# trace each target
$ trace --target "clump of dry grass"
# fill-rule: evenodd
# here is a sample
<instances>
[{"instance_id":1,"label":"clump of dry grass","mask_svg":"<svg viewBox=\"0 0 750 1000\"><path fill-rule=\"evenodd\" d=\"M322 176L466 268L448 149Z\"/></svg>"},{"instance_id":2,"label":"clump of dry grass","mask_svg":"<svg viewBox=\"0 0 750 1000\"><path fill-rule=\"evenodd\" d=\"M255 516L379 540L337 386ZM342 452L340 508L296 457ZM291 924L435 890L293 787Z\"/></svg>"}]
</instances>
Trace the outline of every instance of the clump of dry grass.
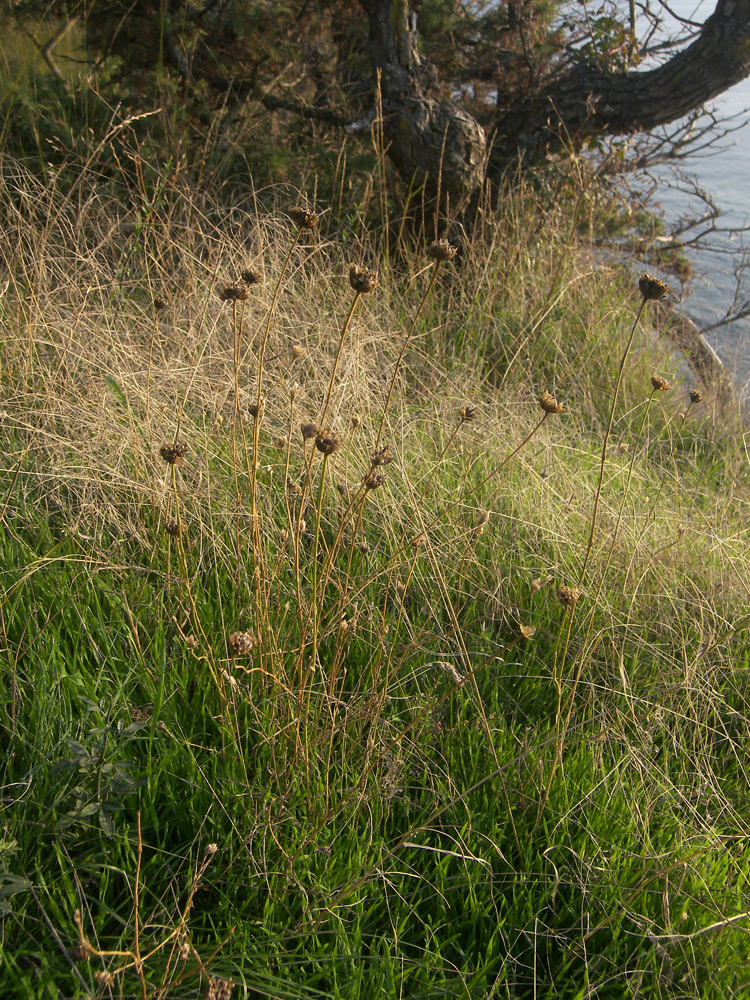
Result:
<instances>
[{"instance_id":1,"label":"clump of dry grass","mask_svg":"<svg viewBox=\"0 0 750 1000\"><path fill-rule=\"evenodd\" d=\"M236 561L241 561L244 504L247 500L259 563L268 561L262 525L290 479L302 478L306 506L315 459L301 449L295 428L309 415L317 416L316 444L323 457L336 453L334 480L344 493L350 479L360 483L360 498L352 502L355 525L364 515L361 499L377 509L398 548L407 528L415 530L471 503L476 484L498 478L508 457L523 442L522 461L544 473L548 482L535 502L541 520L557 522L549 509L560 474L554 452L581 444L606 392L604 327L622 300L605 271L573 272L570 252L560 261L528 226L522 233L512 210L493 236L494 244L437 285L440 266L453 261L456 249L446 240L427 248L430 273L400 283L348 261L365 257L362 247L342 247L323 234L317 214L306 208L246 216L234 239L215 226L213 206L174 190L164 217L138 232L139 204L112 224L112 206L93 186L73 204L65 195L34 187L34 179L6 169L7 184L18 193L4 219L12 286L2 305L14 335L5 346L5 421L34 468L36 501L65 511L73 523L93 510L100 525L142 533L145 509L164 517L175 492L154 449L180 448L178 481L207 540L224 551L222 524L234 522ZM550 309L541 279L554 265L559 296L576 292L578 337L535 314L530 292L538 287L542 307ZM384 491L382 475L367 471L372 448L377 451L388 427L387 443L398 456L398 481ZM565 423L547 424L530 451L526 442L536 396L546 416L559 413ZM636 344L637 370L656 367L653 343ZM645 275L640 284L644 303L662 292L662 283ZM622 366L621 378L630 403L637 378ZM459 424L446 436L458 400L464 401ZM653 391L667 392L668 379L654 375ZM269 442L278 442L278 473L269 454ZM615 404L604 437L617 432ZM532 327L537 358L525 356ZM428 496L437 477L444 500ZM504 305L497 300L500 288L514 289ZM602 490L607 456L606 442L599 473ZM679 404L664 412L668 424L677 417ZM346 306L346 272L355 294ZM503 273L488 270L490 261L504 262ZM263 466L264 496L254 486ZM405 316L400 336L391 317ZM38 238L28 240L33 217Z\"/></svg>"},{"instance_id":2,"label":"clump of dry grass","mask_svg":"<svg viewBox=\"0 0 750 1000\"><path fill-rule=\"evenodd\" d=\"M481 248L440 241L376 272L377 240L343 241L329 216L284 191L262 212L233 212L230 232L217 206L175 184L144 224L142 200L125 211L84 178L72 199L4 165L10 198L3 220L12 281L0 304L9 335L2 345L2 431L6 445L5 524L25 510L48 520L87 568L109 572L132 588L127 624L145 676L153 680L149 628L176 636L219 737L211 748L246 797L250 817L230 820L242 850L264 823L263 859L247 855L272 907L281 901L325 833L378 811L386 825L399 795L406 801L399 830L321 894L311 875L300 925L317 927L426 832L498 778L507 844L520 858L550 817L567 829L578 808L565 781L573 732L592 745L628 743L628 760L648 771L642 741L652 731L655 706L670 714L684 748L694 780L708 773L703 754L723 724L721 672L731 670L732 644L748 594L741 442L712 418L703 389L681 385L677 366L632 316L663 291L657 278L633 289L556 233L553 218L521 194L508 193L507 209ZM80 943L114 981L135 974L147 989L137 934L116 956L89 943L79 923ZM154 946L161 976L171 976L185 905ZM191 951L206 990L220 996L229 980L211 974ZM674 782L666 767L643 785L656 801ZM457 785L454 762L465 753L476 773ZM710 836L710 823L689 814L694 835ZM211 789L211 804L223 816L229 800ZM428 791L406 792L411 768ZM264 759L261 780L250 774L255 753ZM579 820L599 845L594 820Z\"/></svg>"}]
</instances>

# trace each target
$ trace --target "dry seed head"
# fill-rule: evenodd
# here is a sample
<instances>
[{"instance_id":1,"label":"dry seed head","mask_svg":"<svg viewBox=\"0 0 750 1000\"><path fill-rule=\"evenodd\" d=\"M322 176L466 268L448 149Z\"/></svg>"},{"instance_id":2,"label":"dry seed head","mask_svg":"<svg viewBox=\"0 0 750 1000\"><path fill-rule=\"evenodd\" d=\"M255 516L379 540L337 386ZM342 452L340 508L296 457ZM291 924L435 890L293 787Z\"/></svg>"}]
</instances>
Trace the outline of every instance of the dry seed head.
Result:
<instances>
[{"instance_id":1,"label":"dry seed head","mask_svg":"<svg viewBox=\"0 0 750 1000\"><path fill-rule=\"evenodd\" d=\"M357 415L353 415L351 418L351 424L354 431L361 425L361 418Z\"/></svg>"},{"instance_id":2,"label":"dry seed head","mask_svg":"<svg viewBox=\"0 0 750 1000\"><path fill-rule=\"evenodd\" d=\"M279 451L286 449L289 439L286 437L278 437L274 439L273 444L274 448Z\"/></svg>"},{"instance_id":3,"label":"dry seed head","mask_svg":"<svg viewBox=\"0 0 750 1000\"><path fill-rule=\"evenodd\" d=\"M208 982L204 994L205 1000L230 1000L234 985L231 981L212 977Z\"/></svg>"},{"instance_id":4,"label":"dry seed head","mask_svg":"<svg viewBox=\"0 0 750 1000\"><path fill-rule=\"evenodd\" d=\"M671 387L670 382L665 377L654 374L650 379L652 386L655 391L668 391Z\"/></svg>"},{"instance_id":5,"label":"dry seed head","mask_svg":"<svg viewBox=\"0 0 750 1000\"><path fill-rule=\"evenodd\" d=\"M539 399L539 403L544 412L551 414L558 414L563 412L564 408L563 404L559 403L553 395L546 390Z\"/></svg>"},{"instance_id":6,"label":"dry seed head","mask_svg":"<svg viewBox=\"0 0 750 1000\"><path fill-rule=\"evenodd\" d=\"M551 575L548 575L543 578L538 578L532 581L531 587L531 591L532 595L536 593L549 583L551 582L553 578Z\"/></svg>"},{"instance_id":7,"label":"dry seed head","mask_svg":"<svg viewBox=\"0 0 750 1000\"><path fill-rule=\"evenodd\" d=\"M114 983L114 976L111 972L104 970L97 970L94 975L95 981L101 985L109 986Z\"/></svg>"},{"instance_id":8,"label":"dry seed head","mask_svg":"<svg viewBox=\"0 0 750 1000\"><path fill-rule=\"evenodd\" d=\"M301 434L304 441L308 440L317 436L319 429L317 424L313 422L309 422L301 425Z\"/></svg>"},{"instance_id":9,"label":"dry seed head","mask_svg":"<svg viewBox=\"0 0 750 1000\"><path fill-rule=\"evenodd\" d=\"M228 302L244 301L249 297L248 286L243 282L234 282L226 285L218 292L221 301Z\"/></svg>"},{"instance_id":10,"label":"dry seed head","mask_svg":"<svg viewBox=\"0 0 750 1000\"><path fill-rule=\"evenodd\" d=\"M425 247L425 254L432 259L438 261L447 261L451 260L456 256L458 248L450 243L447 239L441 239Z\"/></svg>"},{"instance_id":11,"label":"dry seed head","mask_svg":"<svg viewBox=\"0 0 750 1000\"><path fill-rule=\"evenodd\" d=\"M156 295L153 299L152 305L155 312L158 313L162 311L167 308L168 302L166 298L160 295Z\"/></svg>"},{"instance_id":12,"label":"dry seed head","mask_svg":"<svg viewBox=\"0 0 750 1000\"><path fill-rule=\"evenodd\" d=\"M466 405L459 410L459 415L461 422L471 422L477 418L477 411L474 406Z\"/></svg>"},{"instance_id":13,"label":"dry seed head","mask_svg":"<svg viewBox=\"0 0 750 1000\"><path fill-rule=\"evenodd\" d=\"M441 670L448 674L453 682L459 687L463 685L466 679L457 669L454 664L444 661L436 661L427 665L427 668L436 668Z\"/></svg>"},{"instance_id":14,"label":"dry seed head","mask_svg":"<svg viewBox=\"0 0 750 1000\"><path fill-rule=\"evenodd\" d=\"M663 281L648 274L644 273L639 280L639 288L644 300L658 300L664 298L669 290L668 285Z\"/></svg>"},{"instance_id":15,"label":"dry seed head","mask_svg":"<svg viewBox=\"0 0 750 1000\"><path fill-rule=\"evenodd\" d=\"M532 638L536 631L536 627L528 625L520 625L519 630L521 637L528 640Z\"/></svg>"},{"instance_id":16,"label":"dry seed head","mask_svg":"<svg viewBox=\"0 0 750 1000\"><path fill-rule=\"evenodd\" d=\"M175 442L169 445L165 444L160 447L160 455L164 461L171 465L179 465L184 457L188 450L187 444L183 442Z\"/></svg>"},{"instance_id":17,"label":"dry seed head","mask_svg":"<svg viewBox=\"0 0 750 1000\"><path fill-rule=\"evenodd\" d=\"M91 958L91 950L89 945L85 941L81 940L76 945L71 953L71 957L75 963L89 962Z\"/></svg>"},{"instance_id":18,"label":"dry seed head","mask_svg":"<svg viewBox=\"0 0 750 1000\"><path fill-rule=\"evenodd\" d=\"M394 458L388 446L384 446L383 448L374 452L371 456L370 461L373 468L390 464Z\"/></svg>"},{"instance_id":19,"label":"dry seed head","mask_svg":"<svg viewBox=\"0 0 750 1000\"><path fill-rule=\"evenodd\" d=\"M286 494L291 499L299 498L302 494L302 489L300 485L294 481L291 477L287 476L286 483Z\"/></svg>"},{"instance_id":20,"label":"dry seed head","mask_svg":"<svg viewBox=\"0 0 750 1000\"><path fill-rule=\"evenodd\" d=\"M699 390L694 389L689 391L689 395L690 403L694 404L700 403L703 399L703 393Z\"/></svg>"},{"instance_id":21,"label":"dry seed head","mask_svg":"<svg viewBox=\"0 0 750 1000\"><path fill-rule=\"evenodd\" d=\"M362 294L366 294L372 291L377 287L378 281L378 274L373 270L362 267L356 264L352 264L349 273L349 279L352 289L356 292Z\"/></svg>"},{"instance_id":22,"label":"dry seed head","mask_svg":"<svg viewBox=\"0 0 750 1000\"><path fill-rule=\"evenodd\" d=\"M203 855L204 859L210 859L218 850L218 845L215 843L208 843L204 849Z\"/></svg>"},{"instance_id":23,"label":"dry seed head","mask_svg":"<svg viewBox=\"0 0 750 1000\"><path fill-rule=\"evenodd\" d=\"M580 598L580 591L577 587L572 587L562 584L558 586L557 595L559 602L565 607L574 607Z\"/></svg>"},{"instance_id":24,"label":"dry seed head","mask_svg":"<svg viewBox=\"0 0 750 1000\"><path fill-rule=\"evenodd\" d=\"M257 639L253 632L246 631L238 631L232 633L229 637L229 644L234 656L242 656L250 654L257 645Z\"/></svg>"},{"instance_id":25,"label":"dry seed head","mask_svg":"<svg viewBox=\"0 0 750 1000\"><path fill-rule=\"evenodd\" d=\"M315 438L315 446L323 455L328 456L340 449L341 441L335 431L327 428L319 430Z\"/></svg>"},{"instance_id":26,"label":"dry seed head","mask_svg":"<svg viewBox=\"0 0 750 1000\"><path fill-rule=\"evenodd\" d=\"M296 225L301 229L310 230L314 228L318 220L318 216L316 212L309 211L300 207L297 207L290 210L288 214Z\"/></svg>"},{"instance_id":27,"label":"dry seed head","mask_svg":"<svg viewBox=\"0 0 750 1000\"><path fill-rule=\"evenodd\" d=\"M251 267L244 269L241 273L241 281L248 286L259 284L263 282L263 278L261 274Z\"/></svg>"},{"instance_id":28,"label":"dry seed head","mask_svg":"<svg viewBox=\"0 0 750 1000\"><path fill-rule=\"evenodd\" d=\"M263 408L263 401L261 401L260 405L256 402L248 405L247 410L248 414L253 418L256 419L261 412Z\"/></svg>"},{"instance_id":29,"label":"dry seed head","mask_svg":"<svg viewBox=\"0 0 750 1000\"><path fill-rule=\"evenodd\" d=\"M298 360L304 355L305 351L304 347L298 344L292 344L291 347L291 352L293 360Z\"/></svg>"},{"instance_id":30,"label":"dry seed head","mask_svg":"<svg viewBox=\"0 0 750 1000\"><path fill-rule=\"evenodd\" d=\"M180 533L180 526L179 522L173 519L170 519L165 522L165 530L167 534L171 537L178 537Z\"/></svg>"}]
</instances>

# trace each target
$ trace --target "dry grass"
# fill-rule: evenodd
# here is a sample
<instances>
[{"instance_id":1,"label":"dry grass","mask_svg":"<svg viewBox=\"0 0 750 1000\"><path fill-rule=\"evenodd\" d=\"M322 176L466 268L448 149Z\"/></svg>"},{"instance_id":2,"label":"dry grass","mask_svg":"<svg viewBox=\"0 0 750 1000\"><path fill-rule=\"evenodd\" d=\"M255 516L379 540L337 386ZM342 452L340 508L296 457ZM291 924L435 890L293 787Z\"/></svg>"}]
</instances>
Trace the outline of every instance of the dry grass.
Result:
<instances>
[{"instance_id":1,"label":"dry grass","mask_svg":"<svg viewBox=\"0 0 750 1000\"><path fill-rule=\"evenodd\" d=\"M641 995L657 981L665 996L706 996L739 978L706 975L687 949L712 921L732 921L739 908L701 895L701 879L718 886L724 846L747 831L741 790L747 767L737 719L746 719L747 493L744 438L705 403L690 408L677 361L638 324L617 393L614 388L641 296L570 241L562 209L545 211L522 189L508 193L501 221L439 268L420 252L405 252L392 267L376 236L344 241L329 214L308 230L288 216L300 198L285 191L254 194L227 208L194 191L179 170L151 188L143 180L95 178L93 165L68 192L38 185L19 165L4 162L3 250L11 280L2 301L2 421L6 540L14 546L2 598L4 641L15 665L12 739L29 741L31 690L64 689L68 667L89 694L113 689L102 727L133 701L144 705L149 751L187 818L233 851L215 885L216 924L202 913L179 974L173 943L191 940L173 871L145 870L139 818L135 869L132 830L101 828L123 846L120 868L164 895L149 921L135 891L116 932L89 901L77 931L63 907L56 922L73 935L118 941L88 946L106 972L144 995L173 995L216 974L198 943L275 995L376 995L364 986L332 986L338 928L385 939L397 961L409 953L426 996L436 981L471 996L537 989L539 971L592 976L589 996ZM163 838L185 871L186 843L179 816L151 786L139 801L147 837ZM655 901L680 864L687 897L702 901L683 938ZM254 980L282 942L304 953L298 993L278 993L284 974ZM87 747L88 733L48 718L41 727L50 760L67 738ZM448 931L447 899L476 924L461 931L466 969ZM250 266L265 278L234 303L219 294ZM379 270L378 288L360 296L349 284L351 263ZM323 418L340 443L330 456L300 429ZM692 984L685 995L666 988L665 948ZM498 957L487 976L467 969L491 943ZM55 793L62 832L84 821ZM94 658L74 669L69 634ZM76 696L64 690L60 717L76 718ZM139 965L140 947L152 949L153 979ZM247 965L226 938L237 923ZM247 950L255 920L268 937ZM651 385L655 373L670 379L669 392ZM58 639L44 661L44 641L54 628ZM398 950L405 934L422 956ZM172 775L190 774L188 796ZM565 405L540 407L544 391ZM372 991L392 988L374 974Z\"/></svg>"}]
</instances>

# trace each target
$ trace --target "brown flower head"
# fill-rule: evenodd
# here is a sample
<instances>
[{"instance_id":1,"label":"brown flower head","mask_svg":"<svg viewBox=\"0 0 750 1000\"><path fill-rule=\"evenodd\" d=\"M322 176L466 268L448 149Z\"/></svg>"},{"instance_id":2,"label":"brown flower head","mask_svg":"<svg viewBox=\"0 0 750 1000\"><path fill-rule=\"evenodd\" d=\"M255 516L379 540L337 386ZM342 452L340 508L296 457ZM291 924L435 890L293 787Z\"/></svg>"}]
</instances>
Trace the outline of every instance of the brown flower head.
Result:
<instances>
[{"instance_id":1,"label":"brown flower head","mask_svg":"<svg viewBox=\"0 0 750 1000\"><path fill-rule=\"evenodd\" d=\"M171 537L178 537L180 533L180 525L178 521L170 519L165 522L165 530L167 534Z\"/></svg>"},{"instance_id":2,"label":"brown flower head","mask_svg":"<svg viewBox=\"0 0 750 1000\"><path fill-rule=\"evenodd\" d=\"M166 298L160 295L158 295L153 298L153 308L156 313L160 312L167 308L168 302Z\"/></svg>"},{"instance_id":3,"label":"brown flower head","mask_svg":"<svg viewBox=\"0 0 750 1000\"><path fill-rule=\"evenodd\" d=\"M691 404L695 404L700 403L703 399L703 393L699 390L694 389L689 391L689 399Z\"/></svg>"},{"instance_id":4,"label":"brown flower head","mask_svg":"<svg viewBox=\"0 0 750 1000\"><path fill-rule=\"evenodd\" d=\"M234 302L246 300L249 296L248 287L244 282L234 282L224 286L218 293L221 300L225 302Z\"/></svg>"},{"instance_id":5,"label":"brown flower head","mask_svg":"<svg viewBox=\"0 0 750 1000\"><path fill-rule=\"evenodd\" d=\"M384 466L390 464L393 460L392 452L388 446L384 446L383 448L376 451L372 454L370 459L372 467Z\"/></svg>"},{"instance_id":6,"label":"brown flower head","mask_svg":"<svg viewBox=\"0 0 750 1000\"><path fill-rule=\"evenodd\" d=\"M378 488L384 484L387 478L384 475L376 473L373 468L370 468L365 475L363 481L366 490L370 491Z\"/></svg>"},{"instance_id":7,"label":"brown flower head","mask_svg":"<svg viewBox=\"0 0 750 1000\"><path fill-rule=\"evenodd\" d=\"M293 360L298 360L304 355L305 351L304 347L298 344L293 344L290 348Z\"/></svg>"},{"instance_id":8,"label":"brown flower head","mask_svg":"<svg viewBox=\"0 0 750 1000\"><path fill-rule=\"evenodd\" d=\"M300 207L297 207L290 210L288 214L296 225L301 229L312 230L315 226L318 220L318 216L315 212L306 210Z\"/></svg>"},{"instance_id":9,"label":"brown flower head","mask_svg":"<svg viewBox=\"0 0 750 1000\"><path fill-rule=\"evenodd\" d=\"M298 499L302 494L302 487L289 476L287 476L286 483L286 494L291 499Z\"/></svg>"},{"instance_id":10,"label":"brown flower head","mask_svg":"<svg viewBox=\"0 0 750 1000\"><path fill-rule=\"evenodd\" d=\"M543 578L541 577L532 581L531 586L531 591L532 595L536 593L549 583L552 582L553 578L551 575L547 575Z\"/></svg>"},{"instance_id":11,"label":"brown flower head","mask_svg":"<svg viewBox=\"0 0 750 1000\"><path fill-rule=\"evenodd\" d=\"M252 286L263 282L263 278L261 274L253 268L249 267L241 271L241 279L244 284L248 286Z\"/></svg>"},{"instance_id":12,"label":"brown flower head","mask_svg":"<svg viewBox=\"0 0 750 1000\"><path fill-rule=\"evenodd\" d=\"M564 408L563 404L559 403L556 399L550 392L545 391L539 399L539 403L544 412L550 414L558 414L563 412Z\"/></svg>"},{"instance_id":13,"label":"brown flower head","mask_svg":"<svg viewBox=\"0 0 750 1000\"><path fill-rule=\"evenodd\" d=\"M239 656L249 655L257 645L257 639L253 632L247 631L235 631L229 637L229 644L234 656Z\"/></svg>"},{"instance_id":14,"label":"brown flower head","mask_svg":"<svg viewBox=\"0 0 750 1000\"><path fill-rule=\"evenodd\" d=\"M75 963L89 962L91 958L91 949L87 942L79 940L70 955Z\"/></svg>"},{"instance_id":15,"label":"brown flower head","mask_svg":"<svg viewBox=\"0 0 750 1000\"><path fill-rule=\"evenodd\" d=\"M665 377L653 374L650 379L652 386L655 391L668 391L671 387L670 382Z\"/></svg>"},{"instance_id":16,"label":"brown flower head","mask_svg":"<svg viewBox=\"0 0 750 1000\"><path fill-rule=\"evenodd\" d=\"M358 293L365 294L371 292L377 287L378 281L378 274L373 270L360 266L356 264L352 264L350 268L349 277L350 284L354 291Z\"/></svg>"},{"instance_id":17,"label":"brown flower head","mask_svg":"<svg viewBox=\"0 0 750 1000\"><path fill-rule=\"evenodd\" d=\"M669 290L668 285L663 281L648 274L644 273L639 280L639 288L644 300L658 300L664 298Z\"/></svg>"},{"instance_id":18,"label":"brown flower head","mask_svg":"<svg viewBox=\"0 0 750 1000\"><path fill-rule=\"evenodd\" d=\"M440 262L452 260L456 256L458 248L450 243L447 239L441 239L425 247L425 254L432 259Z\"/></svg>"},{"instance_id":19,"label":"brown flower head","mask_svg":"<svg viewBox=\"0 0 750 1000\"><path fill-rule=\"evenodd\" d=\"M262 411L263 407L263 401L261 401L260 405L256 402L248 404L247 411L250 416L255 420Z\"/></svg>"},{"instance_id":20,"label":"brown flower head","mask_svg":"<svg viewBox=\"0 0 750 1000\"><path fill-rule=\"evenodd\" d=\"M341 441L336 432L328 428L318 430L315 440L315 446L323 455L328 456L337 451L341 445Z\"/></svg>"},{"instance_id":21,"label":"brown flower head","mask_svg":"<svg viewBox=\"0 0 750 1000\"><path fill-rule=\"evenodd\" d=\"M234 985L231 981L213 977L211 977L208 981L204 994L204 1000L231 1000L231 997Z\"/></svg>"},{"instance_id":22,"label":"brown flower head","mask_svg":"<svg viewBox=\"0 0 750 1000\"><path fill-rule=\"evenodd\" d=\"M319 429L317 424L313 422L302 424L300 429L303 440L308 440L317 436Z\"/></svg>"},{"instance_id":23,"label":"brown flower head","mask_svg":"<svg viewBox=\"0 0 750 1000\"><path fill-rule=\"evenodd\" d=\"M160 455L164 461L171 465L179 465L184 457L188 450L187 444L183 442L173 442L175 443L162 445L160 449Z\"/></svg>"},{"instance_id":24,"label":"brown flower head","mask_svg":"<svg viewBox=\"0 0 750 1000\"><path fill-rule=\"evenodd\" d=\"M558 586L557 595L559 602L565 607L574 607L580 598L580 590L575 587L570 587L564 584Z\"/></svg>"},{"instance_id":25,"label":"brown flower head","mask_svg":"<svg viewBox=\"0 0 750 1000\"><path fill-rule=\"evenodd\" d=\"M476 407L469 405L464 405L459 411L459 415L461 422L471 422L477 418L477 412Z\"/></svg>"},{"instance_id":26,"label":"brown flower head","mask_svg":"<svg viewBox=\"0 0 750 1000\"><path fill-rule=\"evenodd\" d=\"M490 518L490 511L483 511L478 516L474 524L474 529L477 537L481 537Z\"/></svg>"}]
</instances>

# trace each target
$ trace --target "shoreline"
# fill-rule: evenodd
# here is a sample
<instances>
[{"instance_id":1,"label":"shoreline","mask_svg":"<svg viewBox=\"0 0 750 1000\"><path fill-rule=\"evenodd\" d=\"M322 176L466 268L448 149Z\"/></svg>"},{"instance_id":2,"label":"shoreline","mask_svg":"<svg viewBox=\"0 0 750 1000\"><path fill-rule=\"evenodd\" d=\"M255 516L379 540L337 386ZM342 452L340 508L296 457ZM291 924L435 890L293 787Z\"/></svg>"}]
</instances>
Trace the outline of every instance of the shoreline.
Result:
<instances>
[{"instance_id":1,"label":"shoreline","mask_svg":"<svg viewBox=\"0 0 750 1000\"><path fill-rule=\"evenodd\" d=\"M707 341L696 323L686 315L682 313L671 303L662 301L655 303L656 308L653 313L654 325L658 334L665 337L684 357L691 371L700 382L704 390L713 397L722 410L729 404L739 404L739 395L736 387L719 356Z\"/></svg>"}]
</instances>

